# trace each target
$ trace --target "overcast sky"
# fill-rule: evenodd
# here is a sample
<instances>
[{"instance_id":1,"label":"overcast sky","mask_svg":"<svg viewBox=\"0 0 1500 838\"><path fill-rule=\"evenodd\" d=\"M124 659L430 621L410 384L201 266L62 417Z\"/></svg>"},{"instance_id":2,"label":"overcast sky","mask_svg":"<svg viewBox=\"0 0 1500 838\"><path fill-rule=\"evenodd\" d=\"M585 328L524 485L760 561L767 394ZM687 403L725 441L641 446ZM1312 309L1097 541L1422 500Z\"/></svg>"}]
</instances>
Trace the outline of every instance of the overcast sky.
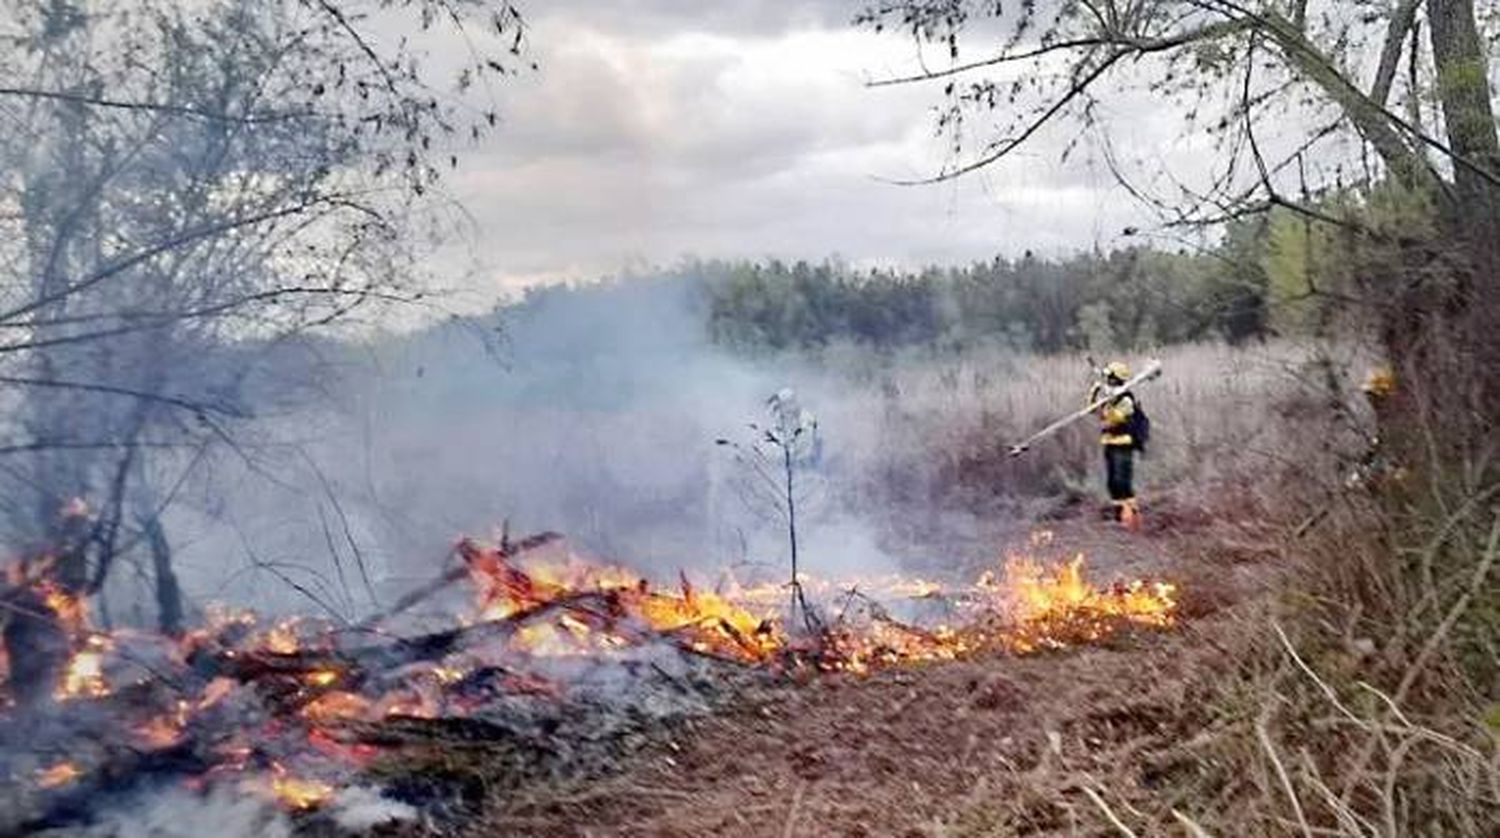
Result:
<instances>
[{"instance_id":1,"label":"overcast sky","mask_svg":"<svg viewBox=\"0 0 1500 838\"><path fill-rule=\"evenodd\" d=\"M810 259L837 257L856 265L952 264L1033 250L1048 255L1117 242L1122 227L1140 222L1138 210L1087 152L1060 163L1065 134L1042 136L1024 155L958 182L912 188L886 181L934 174L945 161L943 145L934 139L932 108L940 99L936 87L867 88L866 80L917 68L918 53L911 40L850 25L861 0L535 0L524 4L539 72L496 88L503 118L502 128L466 157L450 188L474 216L476 293L484 295L537 282L594 278L632 268L673 263L685 256ZM1170 135L1147 113L1122 135L1148 146L1170 141Z\"/></svg>"}]
</instances>

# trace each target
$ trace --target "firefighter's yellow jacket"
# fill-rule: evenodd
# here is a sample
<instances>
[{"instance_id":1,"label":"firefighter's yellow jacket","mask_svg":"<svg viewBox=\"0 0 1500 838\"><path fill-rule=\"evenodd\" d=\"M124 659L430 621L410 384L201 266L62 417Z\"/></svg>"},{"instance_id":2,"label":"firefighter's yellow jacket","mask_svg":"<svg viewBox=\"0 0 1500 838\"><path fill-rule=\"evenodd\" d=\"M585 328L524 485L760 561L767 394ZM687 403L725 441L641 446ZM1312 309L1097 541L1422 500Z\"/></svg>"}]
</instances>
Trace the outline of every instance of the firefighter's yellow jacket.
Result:
<instances>
[{"instance_id":1,"label":"firefighter's yellow jacket","mask_svg":"<svg viewBox=\"0 0 1500 838\"><path fill-rule=\"evenodd\" d=\"M1132 446L1134 441L1129 429L1131 418L1135 411L1134 397L1128 392L1102 406L1097 413L1101 424L1101 444L1105 446ZM1090 390L1087 402L1092 403L1105 393L1106 385L1097 382Z\"/></svg>"}]
</instances>

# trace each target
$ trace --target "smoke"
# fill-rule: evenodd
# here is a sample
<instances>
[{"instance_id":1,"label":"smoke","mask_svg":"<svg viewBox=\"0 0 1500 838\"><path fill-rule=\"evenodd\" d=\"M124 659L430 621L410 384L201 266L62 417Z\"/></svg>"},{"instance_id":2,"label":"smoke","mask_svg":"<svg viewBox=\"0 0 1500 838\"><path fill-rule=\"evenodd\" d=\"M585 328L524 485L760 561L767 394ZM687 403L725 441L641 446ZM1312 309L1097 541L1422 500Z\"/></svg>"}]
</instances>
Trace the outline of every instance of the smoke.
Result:
<instances>
[{"instance_id":1,"label":"smoke","mask_svg":"<svg viewBox=\"0 0 1500 838\"><path fill-rule=\"evenodd\" d=\"M332 816L336 824L343 829L359 835L380 826L398 822L417 820L418 811L408 804L386 798L374 789L362 786L353 786L339 791L332 807Z\"/></svg>"},{"instance_id":2,"label":"smoke","mask_svg":"<svg viewBox=\"0 0 1500 838\"><path fill-rule=\"evenodd\" d=\"M576 289L546 288L486 318L456 320L415 333L318 348L316 365L291 355L264 382L319 380L324 395L306 408L267 420L264 434L278 443L259 449L269 475L222 458L211 490L217 515L202 515L203 504L179 513L173 524L191 537L181 555L192 592L247 597L258 607L288 606L305 611L314 595L333 609L358 611L437 574L435 566L459 535L493 536L505 521L515 535L550 529L565 534L576 548L670 581L680 568L711 582L720 569L781 579L789 562L784 522L775 514L749 508L741 495L745 476L718 438L750 441L749 423L767 420L767 399L785 387L795 387L800 403L820 419L820 454L802 480L798 513L802 568L820 576L890 571L896 563L880 551L877 532L841 491L853 480L860 452L871 448L870 423L848 399L848 381L786 356L751 359L730 354L709 341L702 281L687 272ZM253 565L275 565L308 590L297 594L286 581L251 568L224 589L225 567Z\"/></svg>"},{"instance_id":3,"label":"smoke","mask_svg":"<svg viewBox=\"0 0 1500 838\"><path fill-rule=\"evenodd\" d=\"M290 838L294 833L292 821L280 806L262 794L249 793L231 784L223 784L202 793L173 785L120 798L114 805L101 806L92 824L74 831L78 838L198 838L207 834L220 838ZM329 820L346 833L362 834L378 827L418 819L418 811L410 805L384 797L376 790L363 785L340 789L325 811Z\"/></svg>"},{"instance_id":4,"label":"smoke","mask_svg":"<svg viewBox=\"0 0 1500 838\"><path fill-rule=\"evenodd\" d=\"M127 797L114 807L101 807L94 824L77 832L80 838L198 838L207 834L220 838L288 838L293 834L290 819L272 802L229 786L220 786L203 795L177 786Z\"/></svg>"}]
</instances>

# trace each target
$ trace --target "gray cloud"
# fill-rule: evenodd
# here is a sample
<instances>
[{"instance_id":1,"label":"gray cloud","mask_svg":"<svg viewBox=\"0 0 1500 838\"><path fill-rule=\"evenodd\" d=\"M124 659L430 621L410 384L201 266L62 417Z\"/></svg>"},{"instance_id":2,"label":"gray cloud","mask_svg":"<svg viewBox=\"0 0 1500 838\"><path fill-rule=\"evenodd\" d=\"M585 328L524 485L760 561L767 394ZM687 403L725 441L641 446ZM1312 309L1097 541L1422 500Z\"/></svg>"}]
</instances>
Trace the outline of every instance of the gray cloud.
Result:
<instances>
[{"instance_id":1,"label":"gray cloud","mask_svg":"<svg viewBox=\"0 0 1500 838\"><path fill-rule=\"evenodd\" d=\"M913 44L848 26L860 3L809 0L772 4L733 0L708 4L673 0L635 0L616 4L559 3L537 12L532 39L542 71L496 91L504 120L501 130L466 160L450 187L476 218L474 255L486 280L479 296L526 282L590 278L632 265L669 263L682 256L819 259L836 254L856 264L954 263L1031 250L1061 252L1107 240L1129 221L1132 207L1103 170L1081 154L1065 167L1057 162L1068 135L1043 136L1028 154L958 183L906 188L880 180L931 175L945 162L943 145L933 138L934 88L867 88L867 79L912 69Z\"/></svg>"},{"instance_id":2,"label":"gray cloud","mask_svg":"<svg viewBox=\"0 0 1500 838\"><path fill-rule=\"evenodd\" d=\"M866 0L777 0L771 3L748 0L616 0L604 3L594 0L561 0L525 10L533 20L547 21L560 17L585 20L600 28L631 35L659 35L686 31L717 32L737 36L773 34L810 28L846 26L867 4Z\"/></svg>"}]
</instances>

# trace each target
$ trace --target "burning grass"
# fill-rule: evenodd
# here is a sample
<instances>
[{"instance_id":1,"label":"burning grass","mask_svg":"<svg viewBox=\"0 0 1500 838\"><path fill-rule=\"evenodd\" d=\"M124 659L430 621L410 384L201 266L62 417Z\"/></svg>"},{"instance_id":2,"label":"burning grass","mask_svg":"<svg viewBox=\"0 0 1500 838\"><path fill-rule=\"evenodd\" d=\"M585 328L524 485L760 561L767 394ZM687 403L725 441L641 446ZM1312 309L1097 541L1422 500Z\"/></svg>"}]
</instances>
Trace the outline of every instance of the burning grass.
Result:
<instances>
[{"instance_id":1,"label":"burning grass","mask_svg":"<svg viewBox=\"0 0 1500 838\"><path fill-rule=\"evenodd\" d=\"M577 673L609 667L663 673L668 658L762 673L861 673L991 652L1019 654L1096 642L1126 627L1166 628L1176 620L1176 592L1170 584L1137 580L1100 588L1086 581L1082 555L1052 566L1029 554L1012 555L972 584L948 588L925 580L888 578L840 584L800 579L805 596L818 605L805 621L786 626L787 588L725 581L712 590L694 586L684 575L671 587L656 587L626 569L587 562L571 554L542 556L465 540L457 546L463 569L446 574L426 595L466 578L473 584L473 606L445 629L423 634L397 631L398 612L416 603L408 596L392 612L355 627L296 619L264 626L251 614L222 612L181 638L92 629L81 604L39 579L49 611L29 617L61 626L69 644L49 706L15 703L3 723L18 729L39 714L65 720L64 730L122 740L133 756L125 771L109 750L68 761L38 762L32 772L37 795L81 794L143 766L161 766L201 787L230 780L268 795L292 812L317 810L381 758L424 736L473 741L526 737L512 717L522 708L562 707L576 690Z\"/></svg>"}]
</instances>

